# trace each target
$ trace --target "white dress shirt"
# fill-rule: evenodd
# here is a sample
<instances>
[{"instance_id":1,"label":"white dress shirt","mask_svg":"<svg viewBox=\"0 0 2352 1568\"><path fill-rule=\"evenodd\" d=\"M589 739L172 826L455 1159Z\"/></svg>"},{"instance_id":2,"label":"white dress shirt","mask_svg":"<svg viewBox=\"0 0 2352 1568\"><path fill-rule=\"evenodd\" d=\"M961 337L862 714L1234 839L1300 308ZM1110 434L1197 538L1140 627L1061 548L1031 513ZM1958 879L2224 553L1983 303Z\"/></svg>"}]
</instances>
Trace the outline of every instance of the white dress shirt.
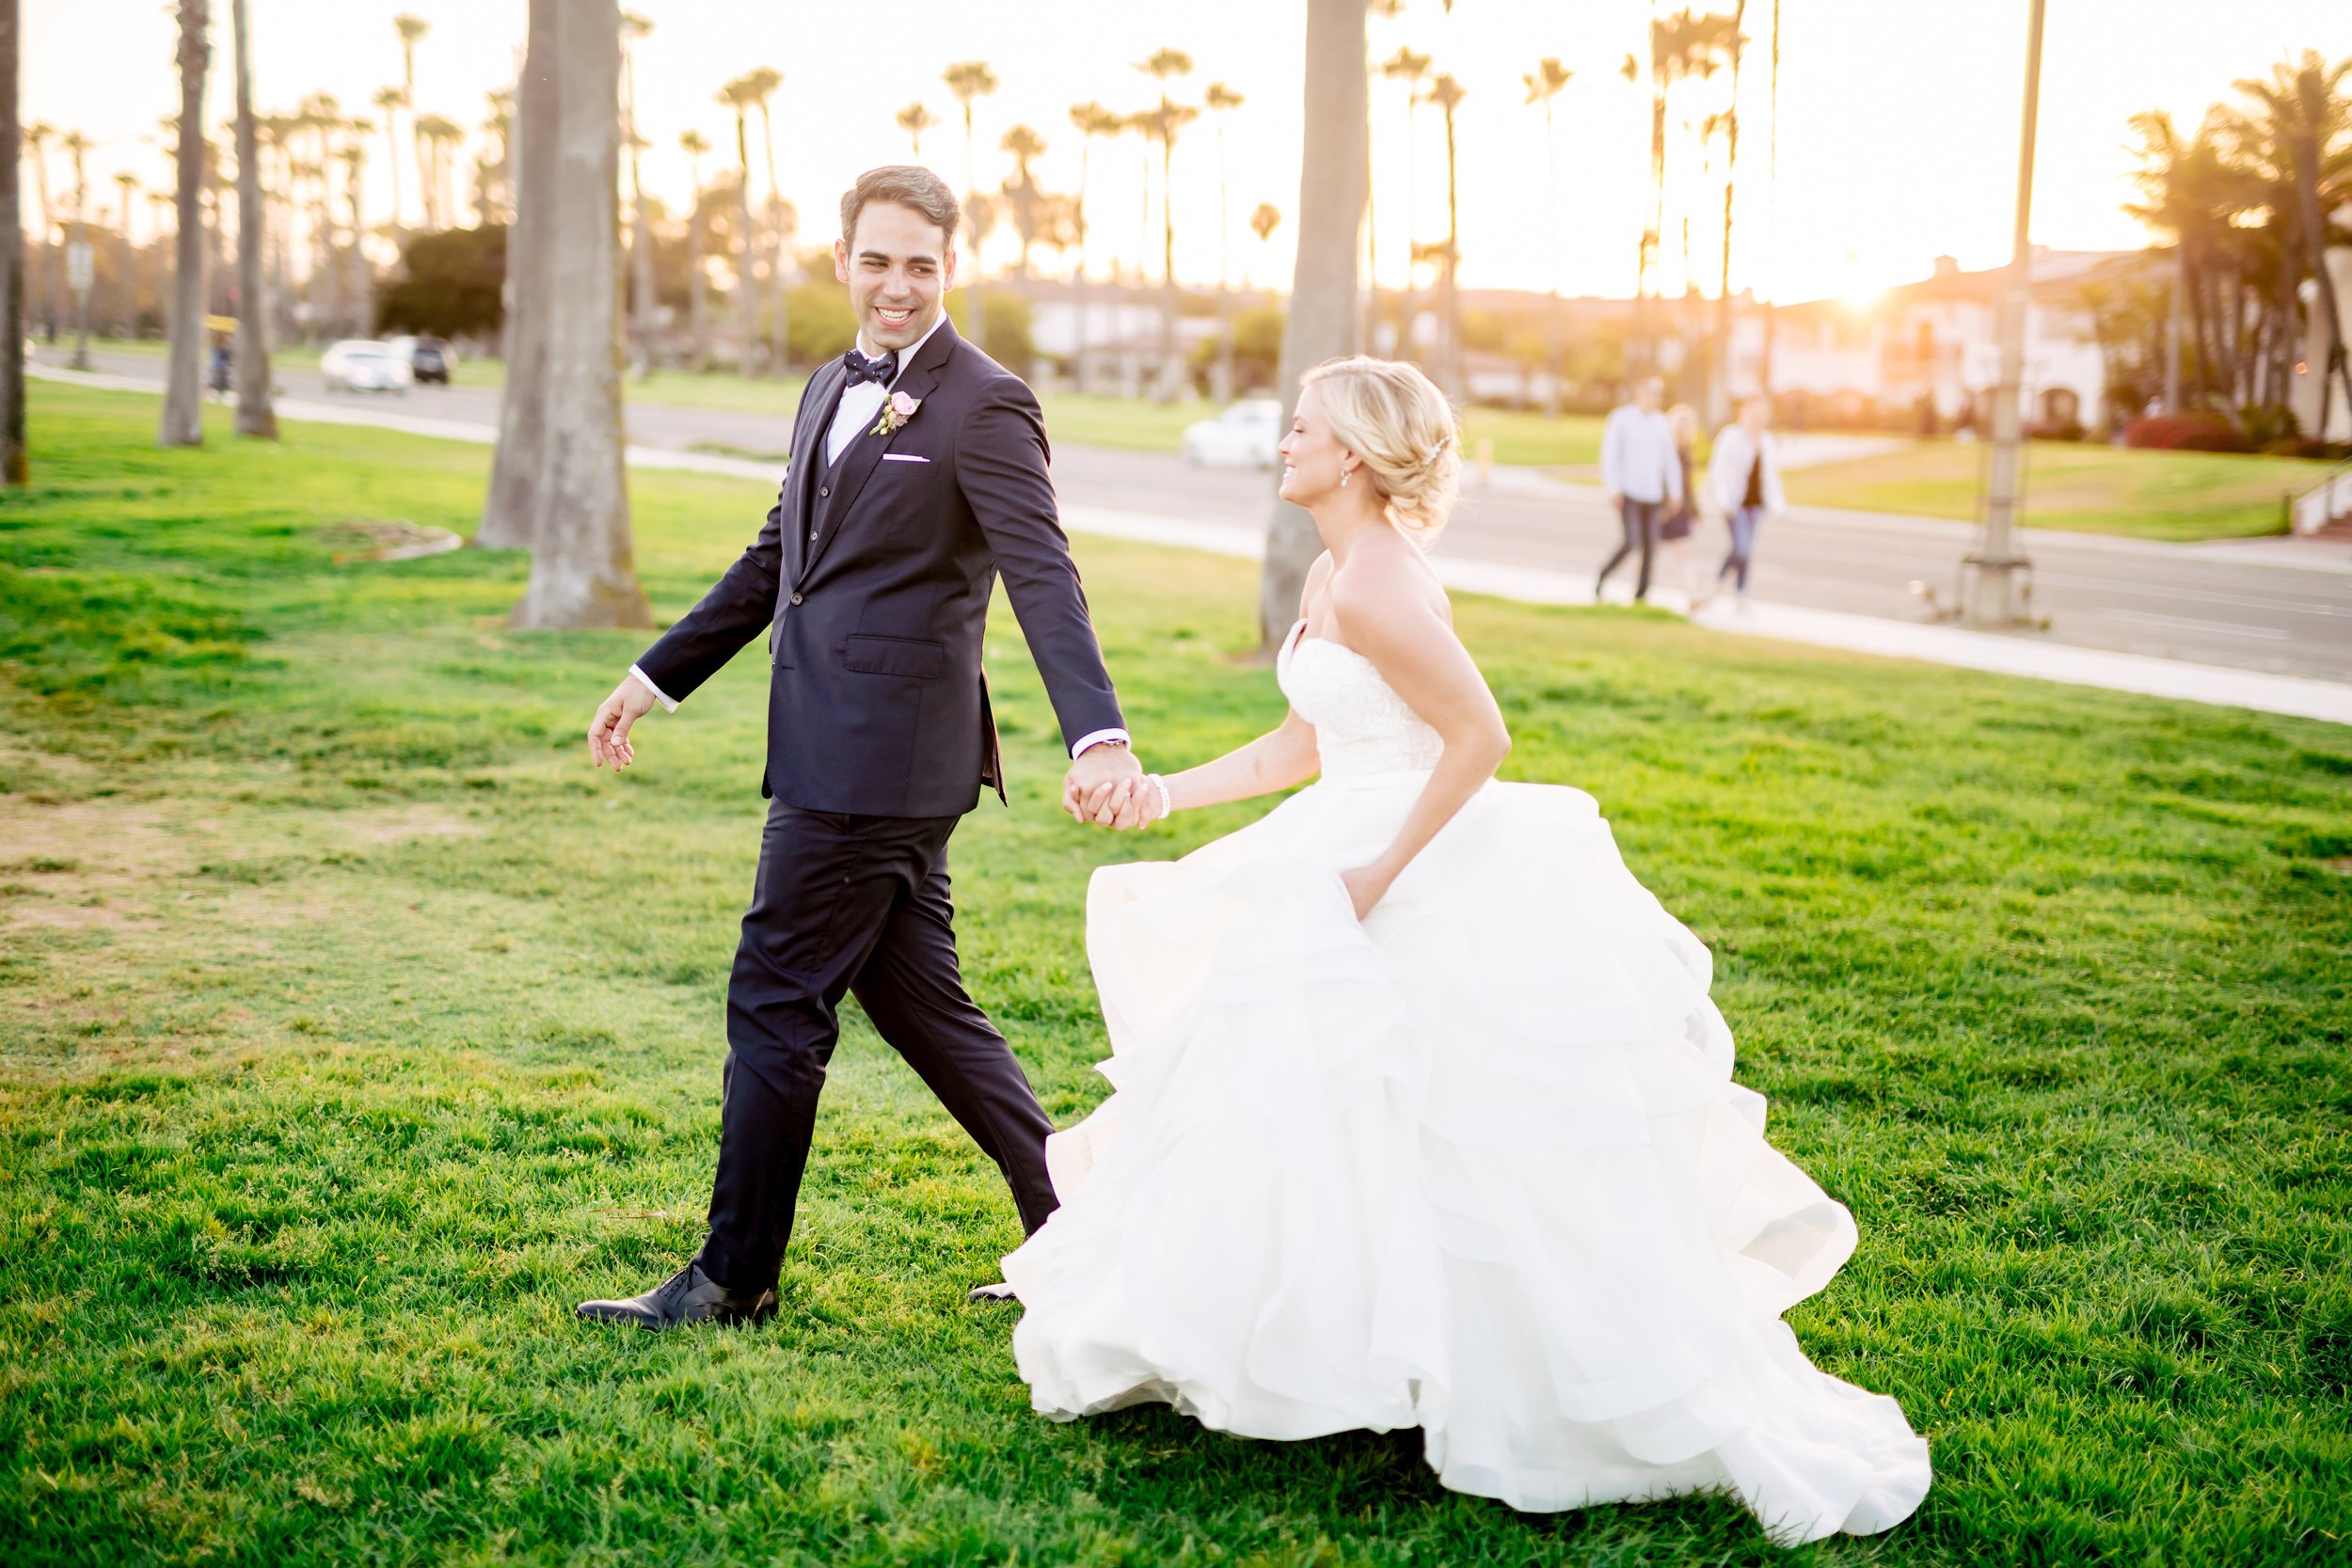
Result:
<instances>
[{"instance_id":1,"label":"white dress shirt","mask_svg":"<svg viewBox=\"0 0 2352 1568\"><path fill-rule=\"evenodd\" d=\"M1680 499L1682 489L1679 459L1670 421L1662 411L1645 411L1635 404L1623 404L1613 411L1606 421L1601 444L1600 462L1603 489L1634 500L1653 502Z\"/></svg>"},{"instance_id":2,"label":"white dress shirt","mask_svg":"<svg viewBox=\"0 0 2352 1568\"><path fill-rule=\"evenodd\" d=\"M878 421L890 389L880 382L863 381L843 390L826 436L826 461L828 466L836 461L849 443ZM1073 758L1100 744L1115 742L1123 745L1130 743L1130 734L1121 728L1099 730L1081 737L1070 752ZM897 351L898 361L891 387L903 373L928 340L947 318L944 310L917 342ZM664 693L642 669L633 664L629 672L666 710L675 712L680 704ZM869 358L879 357L860 330L857 342L858 351Z\"/></svg>"}]
</instances>

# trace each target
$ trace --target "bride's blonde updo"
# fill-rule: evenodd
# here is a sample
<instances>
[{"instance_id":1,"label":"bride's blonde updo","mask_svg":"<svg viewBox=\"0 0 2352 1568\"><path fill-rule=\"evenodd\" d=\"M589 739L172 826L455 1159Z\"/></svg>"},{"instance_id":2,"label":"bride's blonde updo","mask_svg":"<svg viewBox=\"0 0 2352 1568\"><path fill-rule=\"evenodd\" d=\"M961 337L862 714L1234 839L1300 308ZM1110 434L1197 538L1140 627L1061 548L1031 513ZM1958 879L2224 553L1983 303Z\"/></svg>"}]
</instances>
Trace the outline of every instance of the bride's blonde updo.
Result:
<instances>
[{"instance_id":1,"label":"bride's blonde updo","mask_svg":"<svg viewBox=\"0 0 2352 1568\"><path fill-rule=\"evenodd\" d=\"M1361 459L1364 471L1407 537L1425 548L1443 527L1458 494L1461 461L1459 425L1452 404L1416 365L1357 356L1328 360L1309 370L1301 379L1302 388L1313 387L1336 441Z\"/></svg>"}]
</instances>

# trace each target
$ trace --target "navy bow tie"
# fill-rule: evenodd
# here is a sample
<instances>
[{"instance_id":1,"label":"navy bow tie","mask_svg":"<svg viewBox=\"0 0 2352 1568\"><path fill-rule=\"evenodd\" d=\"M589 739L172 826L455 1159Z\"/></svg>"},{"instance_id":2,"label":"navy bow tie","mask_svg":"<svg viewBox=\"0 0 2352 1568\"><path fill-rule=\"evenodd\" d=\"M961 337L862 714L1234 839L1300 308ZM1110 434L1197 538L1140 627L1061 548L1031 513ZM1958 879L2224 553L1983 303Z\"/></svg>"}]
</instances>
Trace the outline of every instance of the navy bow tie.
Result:
<instances>
[{"instance_id":1,"label":"navy bow tie","mask_svg":"<svg viewBox=\"0 0 2352 1568\"><path fill-rule=\"evenodd\" d=\"M845 388L870 379L886 387L895 376L898 367L898 357L895 350L870 359L853 348L843 356L846 372Z\"/></svg>"}]
</instances>

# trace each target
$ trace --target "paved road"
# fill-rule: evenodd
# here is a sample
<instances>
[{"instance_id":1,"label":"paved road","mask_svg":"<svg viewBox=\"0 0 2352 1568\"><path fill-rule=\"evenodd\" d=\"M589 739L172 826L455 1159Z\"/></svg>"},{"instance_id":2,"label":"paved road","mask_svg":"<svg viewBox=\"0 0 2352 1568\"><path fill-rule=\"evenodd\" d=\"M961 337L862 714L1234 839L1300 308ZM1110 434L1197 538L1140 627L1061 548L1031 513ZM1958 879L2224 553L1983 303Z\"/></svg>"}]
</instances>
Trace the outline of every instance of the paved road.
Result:
<instances>
[{"instance_id":1,"label":"paved road","mask_svg":"<svg viewBox=\"0 0 2352 1568\"><path fill-rule=\"evenodd\" d=\"M2062 643L2352 683L2352 551L2289 541L2177 546L2037 531L2028 533L2034 610L2053 624L2039 636ZM1915 580L1952 599L1959 560L1974 541L1967 524L1801 507L1766 526L1751 584L1758 600L1905 621L1925 618ZM1470 487L1439 552L1466 559L1573 574L1590 572L1613 546L1618 530L1597 489L1522 470L1498 469L1490 485ZM1260 527L1270 508L1271 479L1258 473L1188 468L1171 455L1067 446L1056 451L1055 480L1066 502L1225 526ZM631 441L646 446L763 455L786 450L790 411L780 397L774 417L636 404L627 413ZM382 403L388 412L494 426L498 393L476 388L423 388ZM160 380L162 362L150 356L99 354L94 369ZM327 397L314 373L288 370L278 378L287 396L315 401ZM1705 571L1721 558L1721 525L1707 524L1696 541Z\"/></svg>"}]
</instances>

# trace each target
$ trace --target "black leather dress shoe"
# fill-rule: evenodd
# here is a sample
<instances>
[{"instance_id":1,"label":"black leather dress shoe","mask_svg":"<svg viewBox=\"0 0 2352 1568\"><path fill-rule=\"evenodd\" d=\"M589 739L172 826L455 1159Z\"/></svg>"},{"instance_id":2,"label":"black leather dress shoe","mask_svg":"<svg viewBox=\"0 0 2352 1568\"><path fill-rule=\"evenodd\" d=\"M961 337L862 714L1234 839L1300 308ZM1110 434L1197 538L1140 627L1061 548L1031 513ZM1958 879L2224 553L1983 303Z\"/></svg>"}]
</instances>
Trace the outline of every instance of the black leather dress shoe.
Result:
<instances>
[{"instance_id":1,"label":"black leather dress shoe","mask_svg":"<svg viewBox=\"0 0 2352 1568\"><path fill-rule=\"evenodd\" d=\"M583 1301L576 1310L581 1320L628 1323L657 1331L688 1323L758 1323L772 1316L778 1308L778 1297L771 1289L753 1294L738 1293L707 1275L697 1263L691 1262L648 1292L629 1299Z\"/></svg>"}]
</instances>

